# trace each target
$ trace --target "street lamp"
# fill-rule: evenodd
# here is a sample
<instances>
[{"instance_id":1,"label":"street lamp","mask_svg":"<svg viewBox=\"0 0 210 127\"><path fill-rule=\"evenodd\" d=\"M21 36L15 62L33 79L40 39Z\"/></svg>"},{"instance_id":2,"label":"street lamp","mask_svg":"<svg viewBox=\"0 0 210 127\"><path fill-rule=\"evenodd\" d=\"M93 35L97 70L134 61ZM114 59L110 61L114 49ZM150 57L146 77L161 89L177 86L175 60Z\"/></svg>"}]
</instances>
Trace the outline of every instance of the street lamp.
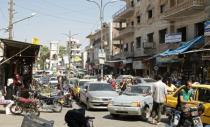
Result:
<instances>
[{"instance_id":1,"label":"street lamp","mask_svg":"<svg viewBox=\"0 0 210 127\"><path fill-rule=\"evenodd\" d=\"M88 0L86 1L91 2L95 4L96 4L100 12L100 19L101 31L100 35L101 33L101 39L100 37L101 43L101 48L100 46L101 50L100 50L104 55L103 43L104 39L103 41L103 27L104 13L105 8L107 5L118 1L119 0L112 0L108 2L107 1L104 5L103 0L100 0L100 3L93 0ZM101 65L101 77L103 77L103 62Z\"/></svg>"},{"instance_id":2,"label":"street lamp","mask_svg":"<svg viewBox=\"0 0 210 127\"><path fill-rule=\"evenodd\" d=\"M12 34L13 29L13 25L17 23L31 18L35 16L37 13L32 13L31 15L22 19L16 21L12 23L9 23L9 26L6 28L5 29L8 33L9 31L9 39L12 40L13 39Z\"/></svg>"}]
</instances>

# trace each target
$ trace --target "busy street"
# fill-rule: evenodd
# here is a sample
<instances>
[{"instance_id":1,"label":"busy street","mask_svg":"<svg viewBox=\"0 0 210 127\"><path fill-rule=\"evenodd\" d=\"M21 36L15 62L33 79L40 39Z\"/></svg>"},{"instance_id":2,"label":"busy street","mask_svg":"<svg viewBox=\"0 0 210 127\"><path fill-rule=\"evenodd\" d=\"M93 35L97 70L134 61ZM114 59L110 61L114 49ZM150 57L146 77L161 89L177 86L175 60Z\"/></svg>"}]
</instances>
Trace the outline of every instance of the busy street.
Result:
<instances>
[{"instance_id":1,"label":"busy street","mask_svg":"<svg viewBox=\"0 0 210 127\"><path fill-rule=\"evenodd\" d=\"M153 125L149 123L141 121L141 119L133 117L124 117L117 119L113 119L106 110L99 110L95 111L86 111L86 115L93 116L95 116L96 117L94 121L94 127L99 127L97 126L104 127L129 127L146 126L154 127L157 125ZM66 124L64 120L65 113L69 110L71 109L65 107L61 113L52 113L46 112L42 113L40 117L45 118L48 120L53 120L54 122L54 126L57 127L66 127ZM23 121L23 116L17 116L5 115L2 113L0 114L1 118L5 118L4 119L0 119L1 126L4 127L21 127L22 119ZM164 125L166 125L165 123L161 123L158 127L167 127ZM74 107L77 108L79 107L75 104ZM12 118L12 122L11 120Z\"/></svg>"},{"instance_id":2,"label":"busy street","mask_svg":"<svg viewBox=\"0 0 210 127\"><path fill-rule=\"evenodd\" d=\"M0 127L142 127L210 127L210 0L58 0L0 0Z\"/></svg>"}]
</instances>

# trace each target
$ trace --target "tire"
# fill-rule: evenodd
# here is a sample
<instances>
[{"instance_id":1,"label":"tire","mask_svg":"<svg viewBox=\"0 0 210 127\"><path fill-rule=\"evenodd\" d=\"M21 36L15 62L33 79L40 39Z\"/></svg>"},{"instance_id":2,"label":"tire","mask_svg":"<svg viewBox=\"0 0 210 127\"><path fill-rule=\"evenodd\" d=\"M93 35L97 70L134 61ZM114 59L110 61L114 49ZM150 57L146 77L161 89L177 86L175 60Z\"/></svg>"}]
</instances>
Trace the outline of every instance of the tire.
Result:
<instances>
[{"instance_id":1,"label":"tire","mask_svg":"<svg viewBox=\"0 0 210 127\"><path fill-rule=\"evenodd\" d=\"M62 110L62 106L63 108L62 104L56 101L55 101L53 106L55 107L52 109L54 112L61 112Z\"/></svg>"},{"instance_id":2,"label":"tire","mask_svg":"<svg viewBox=\"0 0 210 127\"><path fill-rule=\"evenodd\" d=\"M20 106L16 104L12 104L10 108L10 112L15 115L19 115L23 112L23 108Z\"/></svg>"},{"instance_id":3,"label":"tire","mask_svg":"<svg viewBox=\"0 0 210 127\"><path fill-rule=\"evenodd\" d=\"M40 111L36 108L34 108L30 110L30 113L36 115L36 116L40 116Z\"/></svg>"}]
</instances>

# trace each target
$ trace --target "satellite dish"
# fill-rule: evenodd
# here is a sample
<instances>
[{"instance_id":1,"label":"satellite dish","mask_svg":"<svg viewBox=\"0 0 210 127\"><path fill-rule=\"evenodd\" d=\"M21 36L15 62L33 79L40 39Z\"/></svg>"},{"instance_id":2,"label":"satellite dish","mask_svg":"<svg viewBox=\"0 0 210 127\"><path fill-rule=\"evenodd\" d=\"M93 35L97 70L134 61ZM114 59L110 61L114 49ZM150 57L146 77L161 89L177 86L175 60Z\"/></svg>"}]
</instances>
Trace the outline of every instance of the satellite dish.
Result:
<instances>
[{"instance_id":1,"label":"satellite dish","mask_svg":"<svg viewBox=\"0 0 210 127\"><path fill-rule=\"evenodd\" d=\"M2 61L4 57L4 43L0 42L0 61Z\"/></svg>"}]
</instances>

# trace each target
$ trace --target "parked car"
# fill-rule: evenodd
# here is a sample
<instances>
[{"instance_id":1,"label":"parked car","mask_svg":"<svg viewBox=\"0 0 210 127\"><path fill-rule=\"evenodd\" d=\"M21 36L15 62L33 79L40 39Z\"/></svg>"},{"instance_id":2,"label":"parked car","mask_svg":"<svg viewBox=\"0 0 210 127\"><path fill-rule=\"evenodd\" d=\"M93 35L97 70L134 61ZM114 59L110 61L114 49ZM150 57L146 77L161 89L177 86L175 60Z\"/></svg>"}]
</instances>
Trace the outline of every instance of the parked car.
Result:
<instances>
[{"instance_id":1,"label":"parked car","mask_svg":"<svg viewBox=\"0 0 210 127\"><path fill-rule=\"evenodd\" d=\"M115 97L119 96L117 92L113 90L111 84L107 83L99 82L87 82L89 83L85 83L85 85L81 88L80 95L80 101L85 104L88 110L91 109L107 109L107 106L109 102L110 101Z\"/></svg>"},{"instance_id":2,"label":"parked car","mask_svg":"<svg viewBox=\"0 0 210 127\"><path fill-rule=\"evenodd\" d=\"M134 85L124 91L123 94L115 98L110 102L108 106L108 110L113 117L116 117L120 115L126 116L124 115L135 116L142 116L147 119L150 115L151 109L152 111L153 99L151 94L152 92L152 84L141 84L137 85Z\"/></svg>"},{"instance_id":3,"label":"parked car","mask_svg":"<svg viewBox=\"0 0 210 127\"><path fill-rule=\"evenodd\" d=\"M193 99L199 103L203 103L203 104L205 108L204 112L201 117L202 122L205 124L210 124L210 85L204 85L200 84L202 85L192 85L193 93ZM182 86L172 94L167 96L167 102L165 103L166 109L167 107L172 108L176 108L177 104L177 99L178 95L180 92L184 87L185 86Z\"/></svg>"}]
</instances>

